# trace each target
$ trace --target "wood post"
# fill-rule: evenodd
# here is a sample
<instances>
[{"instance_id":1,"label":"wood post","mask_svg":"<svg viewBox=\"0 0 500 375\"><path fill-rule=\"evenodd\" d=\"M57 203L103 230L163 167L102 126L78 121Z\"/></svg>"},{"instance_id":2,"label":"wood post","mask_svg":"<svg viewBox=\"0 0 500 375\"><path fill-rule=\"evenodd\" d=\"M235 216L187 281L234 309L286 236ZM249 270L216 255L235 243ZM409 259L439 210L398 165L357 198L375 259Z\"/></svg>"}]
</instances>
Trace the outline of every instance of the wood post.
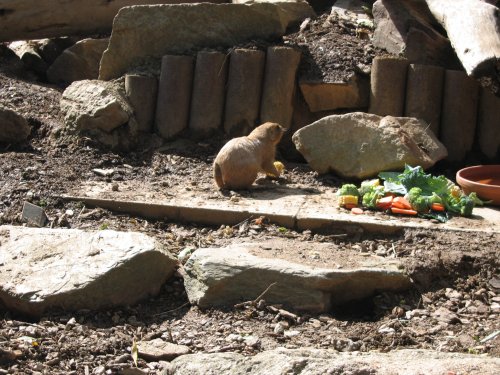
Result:
<instances>
[{"instance_id":1,"label":"wood post","mask_svg":"<svg viewBox=\"0 0 500 375\"><path fill-rule=\"evenodd\" d=\"M406 94L405 117L415 117L424 120L430 127L437 138L439 134L443 85L444 69L436 66L411 64L408 69Z\"/></svg>"},{"instance_id":2,"label":"wood post","mask_svg":"<svg viewBox=\"0 0 500 375\"><path fill-rule=\"evenodd\" d=\"M442 113L440 136L441 141L446 147L448 151L448 155L447 160L453 162L461 162L472 148L475 133L478 98L478 84L474 79L470 78L462 71L446 70L444 82Z\"/></svg>"},{"instance_id":3,"label":"wood post","mask_svg":"<svg viewBox=\"0 0 500 375\"><path fill-rule=\"evenodd\" d=\"M481 152L490 159L494 159L500 152L500 98L496 96L484 88L481 88L480 94L477 129L478 133L478 141Z\"/></svg>"},{"instance_id":4,"label":"wood post","mask_svg":"<svg viewBox=\"0 0 500 375\"><path fill-rule=\"evenodd\" d=\"M134 110L135 118L138 124L138 131L145 132L151 133L153 129L154 118L157 98L158 84L156 77L136 74L127 74L125 77L125 89L127 97Z\"/></svg>"},{"instance_id":5,"label":"wood post","mask_svg":"<svg viewBox=\"0 0 500 375\"><path fill-rule=\"evenodd\" d=\"M188 122L193 76L194 58L191 56L183 56L167 55L162 58L156 112L156 128L159 135L166 139L171 139L182 131L187 128Z\"/></svg>"},{"instance_id":6,"label":"wood post","mask_svg":"<svg viewBox=\"0 0 500 375\"><path fill-rule=\"evenodd\" d=\"M297 69L300 62L301 52L290 47L282 47L276 46L267 48L264 80L260 114L260 121L265 122L269 121L278 123L284 127L290 128L293 110L292 105L292 101L294 93Z\"/></svg>"},{"instance_id":7,"label":"wood post","mask_svg":"<svg viewBox=\"0 0 500 375\"><path fill-rule=\"evenodd\" d=\"M493 74L500 69L500 13L497 7L484 1L458 0L426 0L429 9L435 18L445 29L448 37L467 74L477 76Z\"/></svg>"},{"instance_id":8,"label":"wood post","mask_svg":"<svg viewBox=\"0 0 500 375\"><path fill-rule=\"evenodd\" d=\"M245 49L236 49L231 52L230 57L224 121L224 129L226 133L232 137L246 135L254 128L259 117L259 111L261 96L262 81L265 65L265 55L264 51Z\"/></svg>"},{"instance_id":9,"label":"wood post","mask_svg":"<svg viewBox=\"0 0 500 375\"><path fill-rule=\"evenodd\" d=\"M368 112L382 116L390 115L399 117L403 116L406 90L406 81L408 61L405 59L394 57L376 57L373 61L372 67L371 80L370 105Z\"/></svg>"},{"instance_id":10,"label":"wood post","mask_svg":"<svg viewBox=\"0 0 500 375\"><path fill-rule=\"evenodd\" d=\"M190 113L189 128L194 137L202 137L207 136L220 127L222 123L228 64L228 55L218 52L199 51L197 57L195 67L192 97Z\"/></svg>"}]
</instances>

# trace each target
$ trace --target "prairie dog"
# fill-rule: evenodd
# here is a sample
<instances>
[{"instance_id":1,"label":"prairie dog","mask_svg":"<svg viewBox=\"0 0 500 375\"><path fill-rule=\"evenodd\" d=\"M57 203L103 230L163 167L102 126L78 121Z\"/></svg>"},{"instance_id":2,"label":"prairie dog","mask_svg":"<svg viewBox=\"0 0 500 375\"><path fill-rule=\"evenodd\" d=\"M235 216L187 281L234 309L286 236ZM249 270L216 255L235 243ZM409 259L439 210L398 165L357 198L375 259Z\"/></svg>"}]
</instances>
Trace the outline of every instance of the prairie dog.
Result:
<instances>
[{"instance_id":1,"label":"prairie dog","mask_svg":"<svg viewBox=\"0 0 500 375\"><path fill-rule=\"evenodd\" d=\"M245 189L250 187L257 177L258 173L263 172L279 177L280 173L274 165L276 147L286 129L276 123L267 122L255 128L248 136L234 138L225 144L219 152L214 161L213 168L215 182L220 189Z\"/></svg>"}]
</instances>

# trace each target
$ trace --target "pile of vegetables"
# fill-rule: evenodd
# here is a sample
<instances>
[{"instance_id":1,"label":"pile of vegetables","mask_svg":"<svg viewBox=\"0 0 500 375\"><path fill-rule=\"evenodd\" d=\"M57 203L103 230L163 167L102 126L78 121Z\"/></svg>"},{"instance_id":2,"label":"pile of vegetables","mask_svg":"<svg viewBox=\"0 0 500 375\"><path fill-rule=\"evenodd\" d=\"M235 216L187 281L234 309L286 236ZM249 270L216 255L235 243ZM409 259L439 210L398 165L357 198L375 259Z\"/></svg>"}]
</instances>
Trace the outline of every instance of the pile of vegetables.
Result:
<instances>
[{"instance_id":1,"label":"pile of vegetables","mask_svg":"<svg viewBox=\"0 0 500 375\"><path fill-rule=\"evenodd\" d=\"M352 209L354 213L360 213L359 207L377 210L386 211L396 214L402 214L436 219L442 222L449 220L449 214L461 215L467 217L471 216L474 207L486 203L479 199L475 193L466 194L456 185L444 176L434 176L430 174L426 174L421 166L413 167L406 165L403 172L381 172L377 179L363 181L359 188L353 184L345 184L338 190L339 206L348 209Z\"/></svg>"}]
</instances>

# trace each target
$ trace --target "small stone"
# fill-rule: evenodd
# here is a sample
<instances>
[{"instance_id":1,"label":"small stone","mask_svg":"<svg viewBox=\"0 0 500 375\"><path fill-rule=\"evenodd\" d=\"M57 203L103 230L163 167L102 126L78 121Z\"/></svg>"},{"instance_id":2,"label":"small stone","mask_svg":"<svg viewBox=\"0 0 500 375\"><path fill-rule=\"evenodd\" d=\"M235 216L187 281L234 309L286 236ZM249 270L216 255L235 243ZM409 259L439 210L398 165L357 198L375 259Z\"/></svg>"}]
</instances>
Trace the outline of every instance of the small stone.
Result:
<instances>
[{"instance_id":1,"label":"small stone","mask_svg":"<svg viewBox=\"0 0 500 375\"><path fill-rule=\"evenodd\" d=\"M189 347L182 345L178 345L171 343L165 341L159 338L149 341L141 341L137 343L139 357L143 358L148 361L154 361L165 360L169 361L179 356L190 353Z\"/></svg>"},{"instance_id":2,"label":"small stone","mask_svg":"<svg viewBox=\"0 0 500 375\"><path fill-rule=\"evenodd\" d=\"M296 330L287 330L283 332L284 336L289 338L297 336L301 333L300 332Z\"/></svg>"},{"instance_id":3,"label":"small stone","mask_svg":"<svg viewBox=\"0 0 500 375\"><path fill-rule=\"evenodd\" d=\"M285 330L285 326L282 322L279 322L275 325L274 329L274 333L277 334L283 334Z\"/></svg>"},{"instance_id":4,"label":"small stone","mask_svg":"<svg viewBox=\"0 0 500 375\"><path fill-rule=\"evenodd\" d=\"M91 170L96 174L100 176L107 177L113 175L115 171L113 170L115 169L102 169L96 168Z\"/></svg>"},{"instance_id":5,"label":"small stone","mask_svg":"<svg viewBox=\"0 0 500 375\"><path fill-rule=\"evenodd\" d=\"M65 330L71 330L76 324L76 319L73 317L66 323Z\"/></svg>"},{"instance_id":6,"label":"small stone","mask_svg":"<svg viewBox=\"0 0 500 375\"><path fill-rule=\"evenodd\" d=\"M240 342L244 341L244 339L241 335L237 334L229 334L226 338L225 340L229 342Z\"/></svg>"},{"instance_id":7,"label":"small stone","mask_svg":"<svg viewBox=\"0 0 500 375\"><path fill-rule=\"evenodd\" d=\"M22 214L22 218L30 223L39 227L44 227L48 221L48 219L42 207L32 204L28 202L24 202Z\"/></svg>"},{"instance_id":8,"label":"small stone","mask_svg":"<svg viewBox=\"0 0 500 375\"><path fill-rule=\"evenodd\" d=\"M260 346L261 342L259 338L255 336L246 336L245 338L244 336L244 341L245 345L250 347L257 348Z\"/></svg>"},{"instance_id":9,"label":"small stone","mask_svg":"<svg viewBox=\"0 0 500 375\"><path fill-rule=\"evenodd\" d=\"M443 307L441 307L431 314L433 315L432 316L439 321L445 323L450 324L461 323L461 322L457 315L451 311Z\"/></svg>"},{"instance_id":10,"label":"small stone","mask_svg":"<svg viewBox=\"0 0 500 375\"><path fill-rule=\"evenodd\" d=\"M382 334L394 335L393 334L395 333L395 329L390 327L384 326L383 326L379 328L378 332Z\"/></svg>"},{"instance_id":11,"label":"small stone","mask_svg":"<svg viewBox=\"0 0 500 375\"><path fill-rule=\"evenodd\" d=\"M392 313L395 316L399 318L405 316L405 312L404 308L400 307L401 306L397 306L393 308Z\"/></svg>"},{"instance_id":12,"label":"small stone","mask_svg":"<svg viewBox=\"0 0 500 375\"><path fill-rule=\"evenodd\" d=\"M462 298L462 294L459 292L450 288L446 288L445 292L445 296L450 299L456 299L454 300L460 299Z\"/></svg>"}]
</instances>

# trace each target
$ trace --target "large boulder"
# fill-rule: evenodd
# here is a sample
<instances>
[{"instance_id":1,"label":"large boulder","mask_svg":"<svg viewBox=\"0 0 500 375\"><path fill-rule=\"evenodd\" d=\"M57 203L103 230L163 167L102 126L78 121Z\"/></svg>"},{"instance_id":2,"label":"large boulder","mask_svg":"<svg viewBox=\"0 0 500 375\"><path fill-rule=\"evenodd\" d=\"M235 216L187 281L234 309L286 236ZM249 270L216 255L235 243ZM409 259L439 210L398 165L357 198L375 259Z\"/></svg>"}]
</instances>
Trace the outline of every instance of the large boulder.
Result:
<instances>
[{"instance_id":1,"label":"large boulder","mask_svg":"<svg viewBox=\"0 0 500 375\"><path fill-rule=\"evenodd\" d=\"M39 229L9 226L1 226L0 231L0 301L11 311L37 317L49 308L61 308L69 310L88 309L96 309L133 304L151 295L157 294L165 281L173 275L177 264L175 260L165 248L154 239L143 234L132 232L119 232L108 230L89 232L70 229Z\"/></svg>"},{"instance_id":2,"label":"large boulder","mask_svg":"<svg viewBox=\"0 0 500 375\"><path fill-rule=\"evenodd\" d=\"M239 302L253 300L272 284L277 284L266 292L265 299L268 303L285 305L296 310L315 312L326 312L334 305L338 305L353 300L371 296L375 290L403 290L411 285L409 278L394 262L382 261L376 264L370 263L364 258L360 260L353 256L353 261L356 265L349 269L321 268L300 264L282 259L266 258L253 254L259 252L260 248L273 245L246 243L220 248L207 248L197 249L190 257L184 267L184 279L186 289L190 302L204 308L220 306L231 306Z\"/></svg>"},{"instance_id":3,"label":"large boulder","mask_svg":"<svg viewBox=\"0 0 500 375\"><path fill-rule=\"evenodd\" d=\"M65 133L70 134L88 136L112 148L128 149L134 146L137 140L138 125L133 115L133 109L127 100L122 86L118 83L95 80L83 80L74 82L64 91L60 102L62 115L64 115Z\"/></svg>"},{"instance_id":4,"label":"large boulder","mask_svg":"<svg viewBox=\"0 0 500 375\"><path fill-rule=\"evenodd\" d=\"M0 16L2 21L0 25L0 42L9 41L46 38L61 36L77 35L79 36L109 33L115 16L122 7L131 5L162 4L198 2L201 0L84 0L45 0L34 3L33 0L1 0L0 5ZM213 2L226 2L226 0L209 0Z\"/></svg>"},{"instance_id":5,"label":"large boulder","mask_svg":"<svg viewBox=\"0 0 500 375\"><path fill-rule=\"evenodd\" d=\"M78 80L93 79L97 79L99 74L99 65L102 55L108 44L109 38L97 39L88 38L80 41L62 52L47 70L47 78L49 82L66 85Z\"/></svg>"},{"instance_id":6,"label":"large boulder","mask_svg":"<svg viewBox=\"0 0 500 375\"><path fill-rule=\"evenodd\" d=\"M264 374L268 375L291 374L306 374L310 375L331 374L378 374L409 375L426 374L435 375L460 373L474 375L492 375L497 373L500 365L500 358L489 357L460 353L450 353L412 349L396 350L386 353L371 352L367 353L358 353L341 352L331 349L315 349L311 348L291 349L280 348L262 352L254 356L247 356L237 353L222 353L206 354L200 353L185 355L173 360L170 367L161 375L193 375L216 374L220 375L239 374Z\"/></svg>"},{"instance_id":7,"label":"large boulder","mask_svg":"<svg viewBox=\"0 0 500 375\"><path fill-rule=\"evenodd\" d=\"M445 147L436 137L425 122L414 118L395 117L389 116L383 117L372 114L357 112L340 115L334 115L323 118L297 131L292 138L298 151L302 154L312 168L320 174L334 172L343 177L362 179L376 175L382 171L403 169L405 164L414 165L419 165L426 169L447 156L447 151Z\"/></svg>"},{"instance_id":8,"label":"large boulder","mask_svg":"<svg viewBox=\"0 0 500 375\"><path fill-rule=\"evenodd\" d=\"M26 119L22 116L15 112L15 111L0 105L0 143L20 143L25 142L31 131L31 128Z\"/></svg>"},{"instance_id":9,"label":"large boulder","mask_svg":"<svg viewBox=\"0 0 500 375\"><path fill-rule=\"evenodd\" d=\"M152 57L158 59L167 54L182 54L196 49L208 47L229 47L255 39L263 39L282 36L290 26L316 14L306 1L296 2L237 4L212 4L206 3L170 5L136 6L122 8L114 19L113 28L108 49L104 52L100 67L99 78L105 80L115 78L123 74L134 65L143 63Z\"/></svg>"}]
</instances>

